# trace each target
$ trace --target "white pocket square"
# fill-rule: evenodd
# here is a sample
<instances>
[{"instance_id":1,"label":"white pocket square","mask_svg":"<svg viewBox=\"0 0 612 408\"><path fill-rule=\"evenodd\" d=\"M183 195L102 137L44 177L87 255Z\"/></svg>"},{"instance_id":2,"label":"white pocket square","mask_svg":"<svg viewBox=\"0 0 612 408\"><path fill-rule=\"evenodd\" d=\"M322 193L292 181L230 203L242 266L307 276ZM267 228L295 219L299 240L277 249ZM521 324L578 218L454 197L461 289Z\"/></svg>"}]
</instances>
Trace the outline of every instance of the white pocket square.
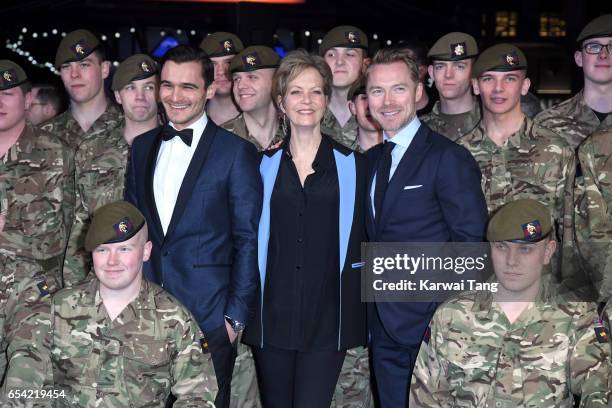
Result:
<instances>
[{"instance_id":1,"label":"white pocket square","mask_svg":"<svg viewBox=\"0 0 612 408\"><path fill-rule=\"evenodd\" d=\"M407 185L406 187L405 185L403 189L406 190L414 189L422 187L422 185Z\"/></svg>"}]
</instances>

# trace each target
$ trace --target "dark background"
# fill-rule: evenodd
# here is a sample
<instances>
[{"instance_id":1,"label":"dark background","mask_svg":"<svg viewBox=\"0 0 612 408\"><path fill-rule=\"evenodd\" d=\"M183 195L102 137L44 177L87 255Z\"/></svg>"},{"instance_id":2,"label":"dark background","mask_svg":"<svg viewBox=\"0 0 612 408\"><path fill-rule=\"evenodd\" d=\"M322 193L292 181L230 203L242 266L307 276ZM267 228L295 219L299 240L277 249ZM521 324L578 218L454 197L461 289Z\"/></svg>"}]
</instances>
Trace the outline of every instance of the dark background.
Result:
<instances>
[{"instance_id":1,"label":"dark background","mask_svg":"<svg viewBox=\"0 0 612 408\"><path fill-rule=\"evenodd\" d=\"M442 35L451 31L464 31L476 37L482 48L500 42L511 42L521 47L527 54L533 92L549 103L567 97L581 88L582 75L573 62L575 39L584 25L601 14L612 13L612 1L529 0L507 1L488 0L462 1L435 0L423 1L387 0L361 1L339 0L307 0L302 4L293 5L205 3L194 1L94 0L21 0L0 3L2 58L8 58L20 63L34 80L58 80L48 64L53 63L56 49L62 34L78 28L86 28L104 36L110 60L119 62L135 52L152 52L167 35L173 36L183 43L190 43L197 46L206 34L215 31L230 31L238 34L246 45L263 44L289 50L301 47L314 51L318 49L317 41L332 27L342 24L357 25L369 35L370 52L403 39L417 39L429 46Z\"/></svg>"}]
</instances>

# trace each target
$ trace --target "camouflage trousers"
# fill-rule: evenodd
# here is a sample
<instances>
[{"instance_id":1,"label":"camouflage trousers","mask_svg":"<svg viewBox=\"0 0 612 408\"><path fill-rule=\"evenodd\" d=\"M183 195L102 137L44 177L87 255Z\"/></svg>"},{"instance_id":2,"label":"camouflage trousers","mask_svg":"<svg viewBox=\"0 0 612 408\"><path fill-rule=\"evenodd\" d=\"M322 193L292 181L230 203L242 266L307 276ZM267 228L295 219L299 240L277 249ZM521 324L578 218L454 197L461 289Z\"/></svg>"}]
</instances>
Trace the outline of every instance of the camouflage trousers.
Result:
<instances>
[{"instance_id":1,"label":"camouflage trousers","mask_svg":"<svg viewBox=\"0 0 612 408\"><path fill-rule=\"evenodd\" d=\"M246 345L241 342L241 334L237 340L237 355L234 367L231 383L231 387L230 408L261 408L262 406L260 399L255 366L253 355L250 346Z\"/></svg>"},{"instance_id":2,"label":"camouflage trousers","mask_svg":"<svg viewBox=\"0 0 612 408\"><path fill-rule=\"evenodd\" d=\"M370 408L374 406L372 391L370 383L369 354L367 347L358 347L347 350L347 351L334 394L331 407L340 408Z\"/></svg>"},{"instance_id":3,"label":"camouflage trousers","mask_svg":"<svg viewBox=\"0 0 612 408\"><path fill-rule=\"evenodd\" d=\"M31 400L8 398L9 390L25 390L29 389L40 390L52 380L51 369L48 353L44 348L43 341L50 327L50 294L59 288L57 271L44 271L38 262L24 258L0 255L0 372L2 376L2 390L0 394L0 403L1 407L48 406L45 402L37 403Z\"/></svg>"}]
</instances>

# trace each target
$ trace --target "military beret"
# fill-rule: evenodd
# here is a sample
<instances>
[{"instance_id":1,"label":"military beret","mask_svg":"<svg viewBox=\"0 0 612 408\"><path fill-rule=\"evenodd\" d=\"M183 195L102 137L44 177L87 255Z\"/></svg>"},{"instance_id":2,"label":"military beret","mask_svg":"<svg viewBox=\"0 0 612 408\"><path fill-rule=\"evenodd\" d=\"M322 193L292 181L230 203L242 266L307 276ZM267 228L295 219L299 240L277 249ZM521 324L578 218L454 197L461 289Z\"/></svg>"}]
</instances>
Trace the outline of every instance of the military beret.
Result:
<instances>
[{"instance_id":1,"label":"military beret","mask_svg":"<svg viewBox=\"0 0 612 408\"><path fill-rule=\"evenodd\" d=\"M100 45L100 40L94 34L87 30L80 29L68 33L61 41L58 47L55 60L55 68L59 69L61 65L67 62L79 61L86 58L88 56Z\"/></svg>"},{"instance_id":2,"label":"military beret","mask_svg":"<svg viewBox=\"0 0 612 408\"><path fill-rule=\"evenodd\" d=\"M498 44L487 49L481 53L474 64L472 71L472 77L477 78L486 71L493 71L504 72L527 69L527 60L523 52L516 46L509 44Z\"/></svg>"},{"instance_id":3,"label":"military beret","mask_svg":"<svg viewBox=\"0 0 612 408\"><path fill-rule=\"evenodd\" d=\"M250 46L238 53L232 60L230 64L230 69L231 73L252 71L265 68L277 68L280 62L280 58L274 50L265 46Z\"/></svg>"},{"instance_id":4,"label":"military beret","mask_svg":"<svg viewBox=\"0 0 612 408\"><path fill-rule=\"evenodd\" d=\"M493 216L489 222L487 234L487 238L490 242L499 241L532 242L537 242L547 237L551 231L552 226L551 215L547 207L535 200L531 199L520 199L508 203L501 207Z\"/></svg>"},{"instance_id":5,"label":"military beret","mask_svg":"<svg viewBox=\"0 0 612 408\"><path fill-rule=\"evenodd\" d=\"M117 69L114 75L112 83L112 90L118 91L131 82L137 80L145 79L154 75L159 71L156 63L152 58L145 54L136 54L131 56L122 62Z\"/></svg>"},{"instance_id":6,"label":"military beret","mask_svg":"<svg viewBox=\"0 0 612 408\"><path fill-rule=\"evenodd\" d=\"M433 60L450 61L456 61L474 57L478 55L478 48L475 38L468 34L459 32L451 32L438 39L428 53L427 57Z\"/></svg>"},{"instance_id":7,"label":"military beret","mask_svg":"<svg viewBox=\"0 0 612 408\"><path fill-rule=\"evenodd\" d=\"M244 46L241 40L234 34L226 32L216 32L209 35L203 39L199 47L206 52L209 57L218 57L231 55L235 55L244 49Z\"/></svg>"},{"instance_id":8,"label":"military beret","mask_svg":"<svg viewBox=\"0 0 612 408\"><path fill-rule=\"evenodd\" d=\"M324 55L326 51L333 47L352 48L361 48L367 50L368 48L368 39L366 34L359 28L352 26L345 25L336 27L326 33L319 47L319 55Z\"/></svg>"},{"instance_id":9,"label":"military beret","mask_svg":"<svg viewBox=\"0 0 612 408\"><path fill-rule=\"evenodd\" d=\"M12 61L8 60L0 60L0 90L4 90L12 88L20 85L29 80L24 70L17 64Z\"/></svg>"},{"instance_id":10,"label":"military beret","mask_svg":"<svg viewBox=\"0 0 612 408\"><path fill-rule=\"evenodd\" d=\"M583 29L578 36L577 40L578 44L587 39L597 37L608 37L612 36L612 14L608 14L597 17L586 25Z\"/></svg>"},{"instance_id":11,"label":"military beret","mask_svg":"<svg viewBox=\"0 0 612 408\"><path fill-rule=\"evenodd\" d=\"M103 206L95 211L88 231L85 240L85 250L92 252L97 246L104 244L117 243L127 241L138 233L145 223L144 217L140 211L131 204L125 201L118 201Z\"/></svg>"},{"instance_id":12,"label":"military beret","mask_svg":"<svg viewBox=\"0 0 612 408\"><path fill-rule=\"evenodd\" d=\"M366 94L366 82L364 78L360 78L360 79L354 82L349 89L347 96L347 101L353 101L354 98L359 95Z\"/></svg>"}]
</instances>

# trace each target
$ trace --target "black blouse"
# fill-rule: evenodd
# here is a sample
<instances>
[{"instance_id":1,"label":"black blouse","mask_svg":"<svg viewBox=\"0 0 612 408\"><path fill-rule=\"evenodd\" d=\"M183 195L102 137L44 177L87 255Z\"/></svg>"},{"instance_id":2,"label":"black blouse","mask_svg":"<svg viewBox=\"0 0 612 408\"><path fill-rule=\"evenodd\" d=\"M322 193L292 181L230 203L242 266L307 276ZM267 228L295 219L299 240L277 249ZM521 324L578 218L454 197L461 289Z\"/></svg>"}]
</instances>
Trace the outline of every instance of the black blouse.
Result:
<instances>
[{"instance_id":1,"label":"black blouse","mask_svg":"<svg viewBox=\"0 0 612 408\"><path fill-rule=\"evenodd\" d=\"M340 275L339 270L339 186L332 144L324 136L312 165L314 172L306 177L303 188L289 149L289 141L284 144L281 162L271 198L271 215L269 247L263 306L264 336L265 344L288 350L313 351L336 350L338 340Z\"/></svg>"}]
</instances>

